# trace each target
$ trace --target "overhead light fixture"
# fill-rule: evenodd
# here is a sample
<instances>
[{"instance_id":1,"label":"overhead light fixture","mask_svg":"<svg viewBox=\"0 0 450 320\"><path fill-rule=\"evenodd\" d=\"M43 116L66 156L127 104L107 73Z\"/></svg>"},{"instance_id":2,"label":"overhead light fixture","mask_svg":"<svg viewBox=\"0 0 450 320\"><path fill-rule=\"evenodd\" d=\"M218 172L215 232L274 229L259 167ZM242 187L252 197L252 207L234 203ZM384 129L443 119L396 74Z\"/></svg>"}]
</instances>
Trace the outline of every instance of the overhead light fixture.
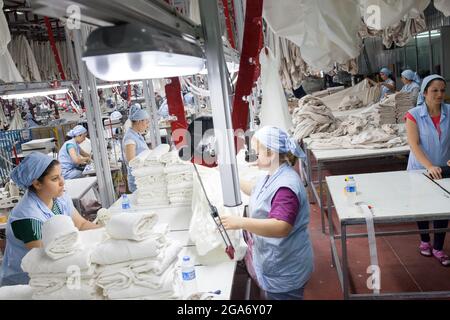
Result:
<instances>
[{"instance_id":1,"label":"overhead light fixture","mask_svg":"<svg viewBox=\"0 0 450 320\"><path fill-rule=\"evenodd\" d=\"M12 91L6 92L0 96L0 98L5 99L21 99L37 97L42 96L56 95L60 94L64 94L68 92L68 88L61 88L63 89L44 90L40 89L38 90L16 91Z\"/></svg>"},{"instance_id":2,"label":"overhead light fixture","mask_svg":"<svg viewBox=\"0 0 450 320\"><path fill-rule=\"evenodd\" d=\"M226 62L227 68L229 73L231 74L235 73L239 71L239 63L231 62ZM204 75L208 74L207 68L205 66L199 73L199 74Z\"/></svg>"},{"instance_id":3,"label":"overhead light fixture","mask_svg":"<svg viewBox=\"0 0 450 320\"><path fill-rule=\"evenodd\" d=\"M25 13L21 11L17 11L15 12L19 15L23 15Z\"/></svg>"},{"instance_id":4,"label":"overhead light fixture","mask_svg":"<svg viewBox=\"0 0 450 320\"><path fill-rule=\"evenodd\" d=\"M204 68L205 62L203 51L199 45L184 38L149 26L125 24L116 26L98 28L89 35L86 44L87 49L82 57L88 68L97 78L109 81L138 80L193 75L198 73Z\"/></svg>"}]
</instances>

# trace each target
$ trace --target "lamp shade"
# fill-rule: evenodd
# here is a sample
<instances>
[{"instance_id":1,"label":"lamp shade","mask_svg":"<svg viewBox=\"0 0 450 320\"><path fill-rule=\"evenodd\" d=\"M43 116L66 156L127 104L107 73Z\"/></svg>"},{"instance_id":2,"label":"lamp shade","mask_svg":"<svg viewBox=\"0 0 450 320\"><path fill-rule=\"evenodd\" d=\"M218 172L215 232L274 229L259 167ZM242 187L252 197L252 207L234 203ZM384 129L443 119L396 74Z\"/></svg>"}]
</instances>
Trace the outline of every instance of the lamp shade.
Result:
<instances>
[{"instance_id":1,"label":"lamp shade","mask_svg":"<svg viewBox=\"0 0 450 320\"><path fill-rule=\"evenodd\" d=\"M203 50L197 43L189 41L182 37L153 27L130 24L124 24L116 26L99 28L93 31L89 36L86 43L86 50L82 57L91 73L98 78L109 81L134 80L172 77L198 74L204 67L205 62Z\"/></svg>"}]
</instances>

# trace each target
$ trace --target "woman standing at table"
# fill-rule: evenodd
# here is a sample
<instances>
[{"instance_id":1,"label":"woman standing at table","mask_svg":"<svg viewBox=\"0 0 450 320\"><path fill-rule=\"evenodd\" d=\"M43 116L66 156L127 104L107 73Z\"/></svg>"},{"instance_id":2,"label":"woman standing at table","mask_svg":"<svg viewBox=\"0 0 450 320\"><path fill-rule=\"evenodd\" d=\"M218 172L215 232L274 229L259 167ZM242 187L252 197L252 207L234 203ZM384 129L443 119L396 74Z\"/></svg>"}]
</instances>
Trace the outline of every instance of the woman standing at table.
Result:
<instances>
[{"instance_id":1,"label":"woman standing at table","mask_svg":"<svg viewBox=\"0 0 450 320\"><path fill-rule=\"evenodd\" d=\"M432 75L425 78L422 84L420 93L423 98L423 103L412 109L406 115L406 125L408 140L411 150L409 158L407 170L421 170L426 169L429 175L434 179L442 179L442 173L441 167L446 166L450 156L450 105L443 102L446 90L446 83L444 78L438 75ZM429 257L434 256L444 266L450 266L450 258L444 253L443 249L446 233L435 233L433 247L430 242L430 238L429 234L421 234L421 243L418 249L422 255ZM433 221L434 229L448 228L448 220ZM429 228L429 222L418 222L419 229L424 230Z\"/></svg>"},{"instance_id":2,"label":"woman standing at table","mask_svg":"<svg viewBox=\"0 0 450 320\"><path fill-rule=\"evenodd\" d=\"M131 106L129 114L129 118L132 124L124 136L123 141L123 151L127 168L128 176L127 174L128 186L130 192L135 192L137 188L135 183L135 179L132 174L132 170L129 165L129 162L142 152L150 149L144 139L143 135L149 127L149 114L144 110L142 110L140 104L135 104Z\"/></svg>"},{"instance_id":3,"label":"woman standing at table","mask_svg":"<svg viewBox=\"0 0 450 320\"><path fill-rule=\"evenodd\" d=\"M270 173L258 181L255 186L242 180L241 187L244 193L251 195L249 207L250 213L250 218L233 216L222 217L222 221L225 228L231 230L245 229L253 234L253 249L252 256L254 269L259 285L264 291L267 300L302 300L304 290L313 270L313 251L308 231L309 217L309 204L306 192L299 176L295 171L293 167L298 158L304 154L294 141L288 137L287 133L277 127L264 127L255 133L252 142L258 156L257 164L260 169L266 170Z\"/></svg>"},{"instance_id":4,"label":"woman standing at table","mask_svg":"<svg viewBox=\"0 0 450 320\"><path fill-rule=\"evenodd\" d=\"M84 142L87 136L87 131L82 125L76 125L73 129L69 131L68 136L72 138L64 143L60 150L58 155L58 159L61 165L62 173L64 179L74 179L82 177L82 171L80 166L85 165L90 162L91 159L89 154L82 150L79 145Z\"/></svg>"},{"instance_id":5,"label":"woman standing at table","mask_svg":"<svg viewBox=\"0 0 450 320\"><path fill-rule=\"evenodd\" d=\"M71 217L76 227L80 230L94 229L101 227L84 219L74 207L71 199L64 191L64 179L61 173L61 166L58 161L38 152L33 152L24 159L11 173L11 179L20 187L27 190L22 198L12 211L8 219L6 231L6 249L1 271L0 285L4 286L9 285L28 284L29 276L21 268L21 261L28 251L34 248L42 247L42 224L55 215L66 215Z\"/></svg>"}]
</instances>

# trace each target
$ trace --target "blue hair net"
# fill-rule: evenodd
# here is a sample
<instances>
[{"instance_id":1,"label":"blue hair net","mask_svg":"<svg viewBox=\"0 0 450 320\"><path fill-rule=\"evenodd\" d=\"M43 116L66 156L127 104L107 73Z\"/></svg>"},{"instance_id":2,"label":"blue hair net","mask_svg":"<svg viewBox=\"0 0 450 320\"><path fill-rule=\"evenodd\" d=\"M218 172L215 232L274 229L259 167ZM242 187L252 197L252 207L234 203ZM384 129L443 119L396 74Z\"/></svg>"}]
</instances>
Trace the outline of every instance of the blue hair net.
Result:
<instances>
[{"instance_id":1,"label":"blue hair net","mask_svg":"<svg viewBox=\"0 0 450 320\"><path fill-rule=\"evenodd\" d=\"M78 125L73 128L73 129L69 131L67 135L72 138L83 134L87 132L87 131L82 125Z\"/></svg>"},{"instance_id":2,"label":"blue hair net","mask_svg":"<svg viewBox=\"0 0 450 320\"><path fill-rule=\"evenodd\" d=\"M140 105L136 103L131 106L129 113L129 119L132 121L136 121L148 119L150 118L148 113L144 110L143 111Z\"/></svg>"},{"instance_id":3,"label":"blue hair net","mask_svg":"<svg viewBox=\"0 0 450 320\"><path fill-rule=\"evenodd\" d=\"M408 69L402 72L401 76L408 80L413 81L415 79L416 75L417 74L413 71Z\"/></svg>"},{"instance_id":4,"label":"blue hair net","mask_svg":"<svg viewBox=\"0 0 450 320\"><path fill-rule=\"evenodd\" d=\"M11 178L20 188L25 189L32 185L32 182L40 177L48 167L54 159L48 156L38 152L33 152L23 159L21 163L17 167L13 169L10 175Z\"/></svg>"},{"instance_id":5,"label":"blue hair net","mask_svg":"<svg viewBox=\"0 0 450 320\"><path fill-rule=\"evenodd\" d=\"M380 73L382 73L388 76L391 76L392 75L392 71L387 68L382 68L380 71Z\"/></svg>"},{"instance_id":6,"label":"blue hair net","mask_svg":"<svg viewBox=\"0 0 450 320\"><path fill-rule=\"evenodd\" d=\"M306 158L305 154L301 148L297 144L294 138L290 138L288 134L283 130L279 128L270 126L267 126L260 129L255 133L254 137L262 144L269 149L276 152L280 154L284 154L290 152L299 158L304 159Z\"/></svg>"},{"instance_id":7,"label":"blue hair net","mask_svg":"<svg viewBox=\"0 0 450 320\"><path fill-rule=\"evenodd\" d=\"M443 81L446 82L444 78L442 76L436 75L430 75L423 79L422 85L421 86L421 90L418 98L417 105L420 105L424 103L425 102L425 98L424 94L425 90L431 82L438 79Z\"/></svg>"}]
</instances>

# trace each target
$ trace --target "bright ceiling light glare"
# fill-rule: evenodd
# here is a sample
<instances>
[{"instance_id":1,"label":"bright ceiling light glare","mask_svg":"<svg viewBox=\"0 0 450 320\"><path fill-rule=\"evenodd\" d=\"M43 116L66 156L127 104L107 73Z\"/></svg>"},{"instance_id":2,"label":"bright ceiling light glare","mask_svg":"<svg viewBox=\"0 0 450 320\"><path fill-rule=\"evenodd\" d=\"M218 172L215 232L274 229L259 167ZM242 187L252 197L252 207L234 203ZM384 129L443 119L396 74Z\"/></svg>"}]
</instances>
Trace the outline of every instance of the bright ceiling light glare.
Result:
<instances>
[{"instance_id":1,"label":"bright ceiling light glare","mask_svg":"<svg viewBox=\"0 0 450 320\"><path fill-rule=\"evenodd\" d=\"M8 99L23 99L36 97L53 95L64 94L68 92L67 88L63 89L49 90L38 90L19 92L10 93L6 92L6 93L0 96L0 98L7 100Z\"/></svg>"},{"instance_id":2,"label":"bright ceiling light glare","mask_svg":"<svg viewBox=\"0 0 450 320\"><path fill-rule=\"evenodd\" d=\"M97 78L108 81L117 81L150 79L193 75L199 73L204 67L205 63L203 51L196 43L190 42L181 37L149 27L126 24L118 26L98 28L92 32L86 43L87 49L82 58L86 63L88 68Z\"/></svg>"}]
</instances>

